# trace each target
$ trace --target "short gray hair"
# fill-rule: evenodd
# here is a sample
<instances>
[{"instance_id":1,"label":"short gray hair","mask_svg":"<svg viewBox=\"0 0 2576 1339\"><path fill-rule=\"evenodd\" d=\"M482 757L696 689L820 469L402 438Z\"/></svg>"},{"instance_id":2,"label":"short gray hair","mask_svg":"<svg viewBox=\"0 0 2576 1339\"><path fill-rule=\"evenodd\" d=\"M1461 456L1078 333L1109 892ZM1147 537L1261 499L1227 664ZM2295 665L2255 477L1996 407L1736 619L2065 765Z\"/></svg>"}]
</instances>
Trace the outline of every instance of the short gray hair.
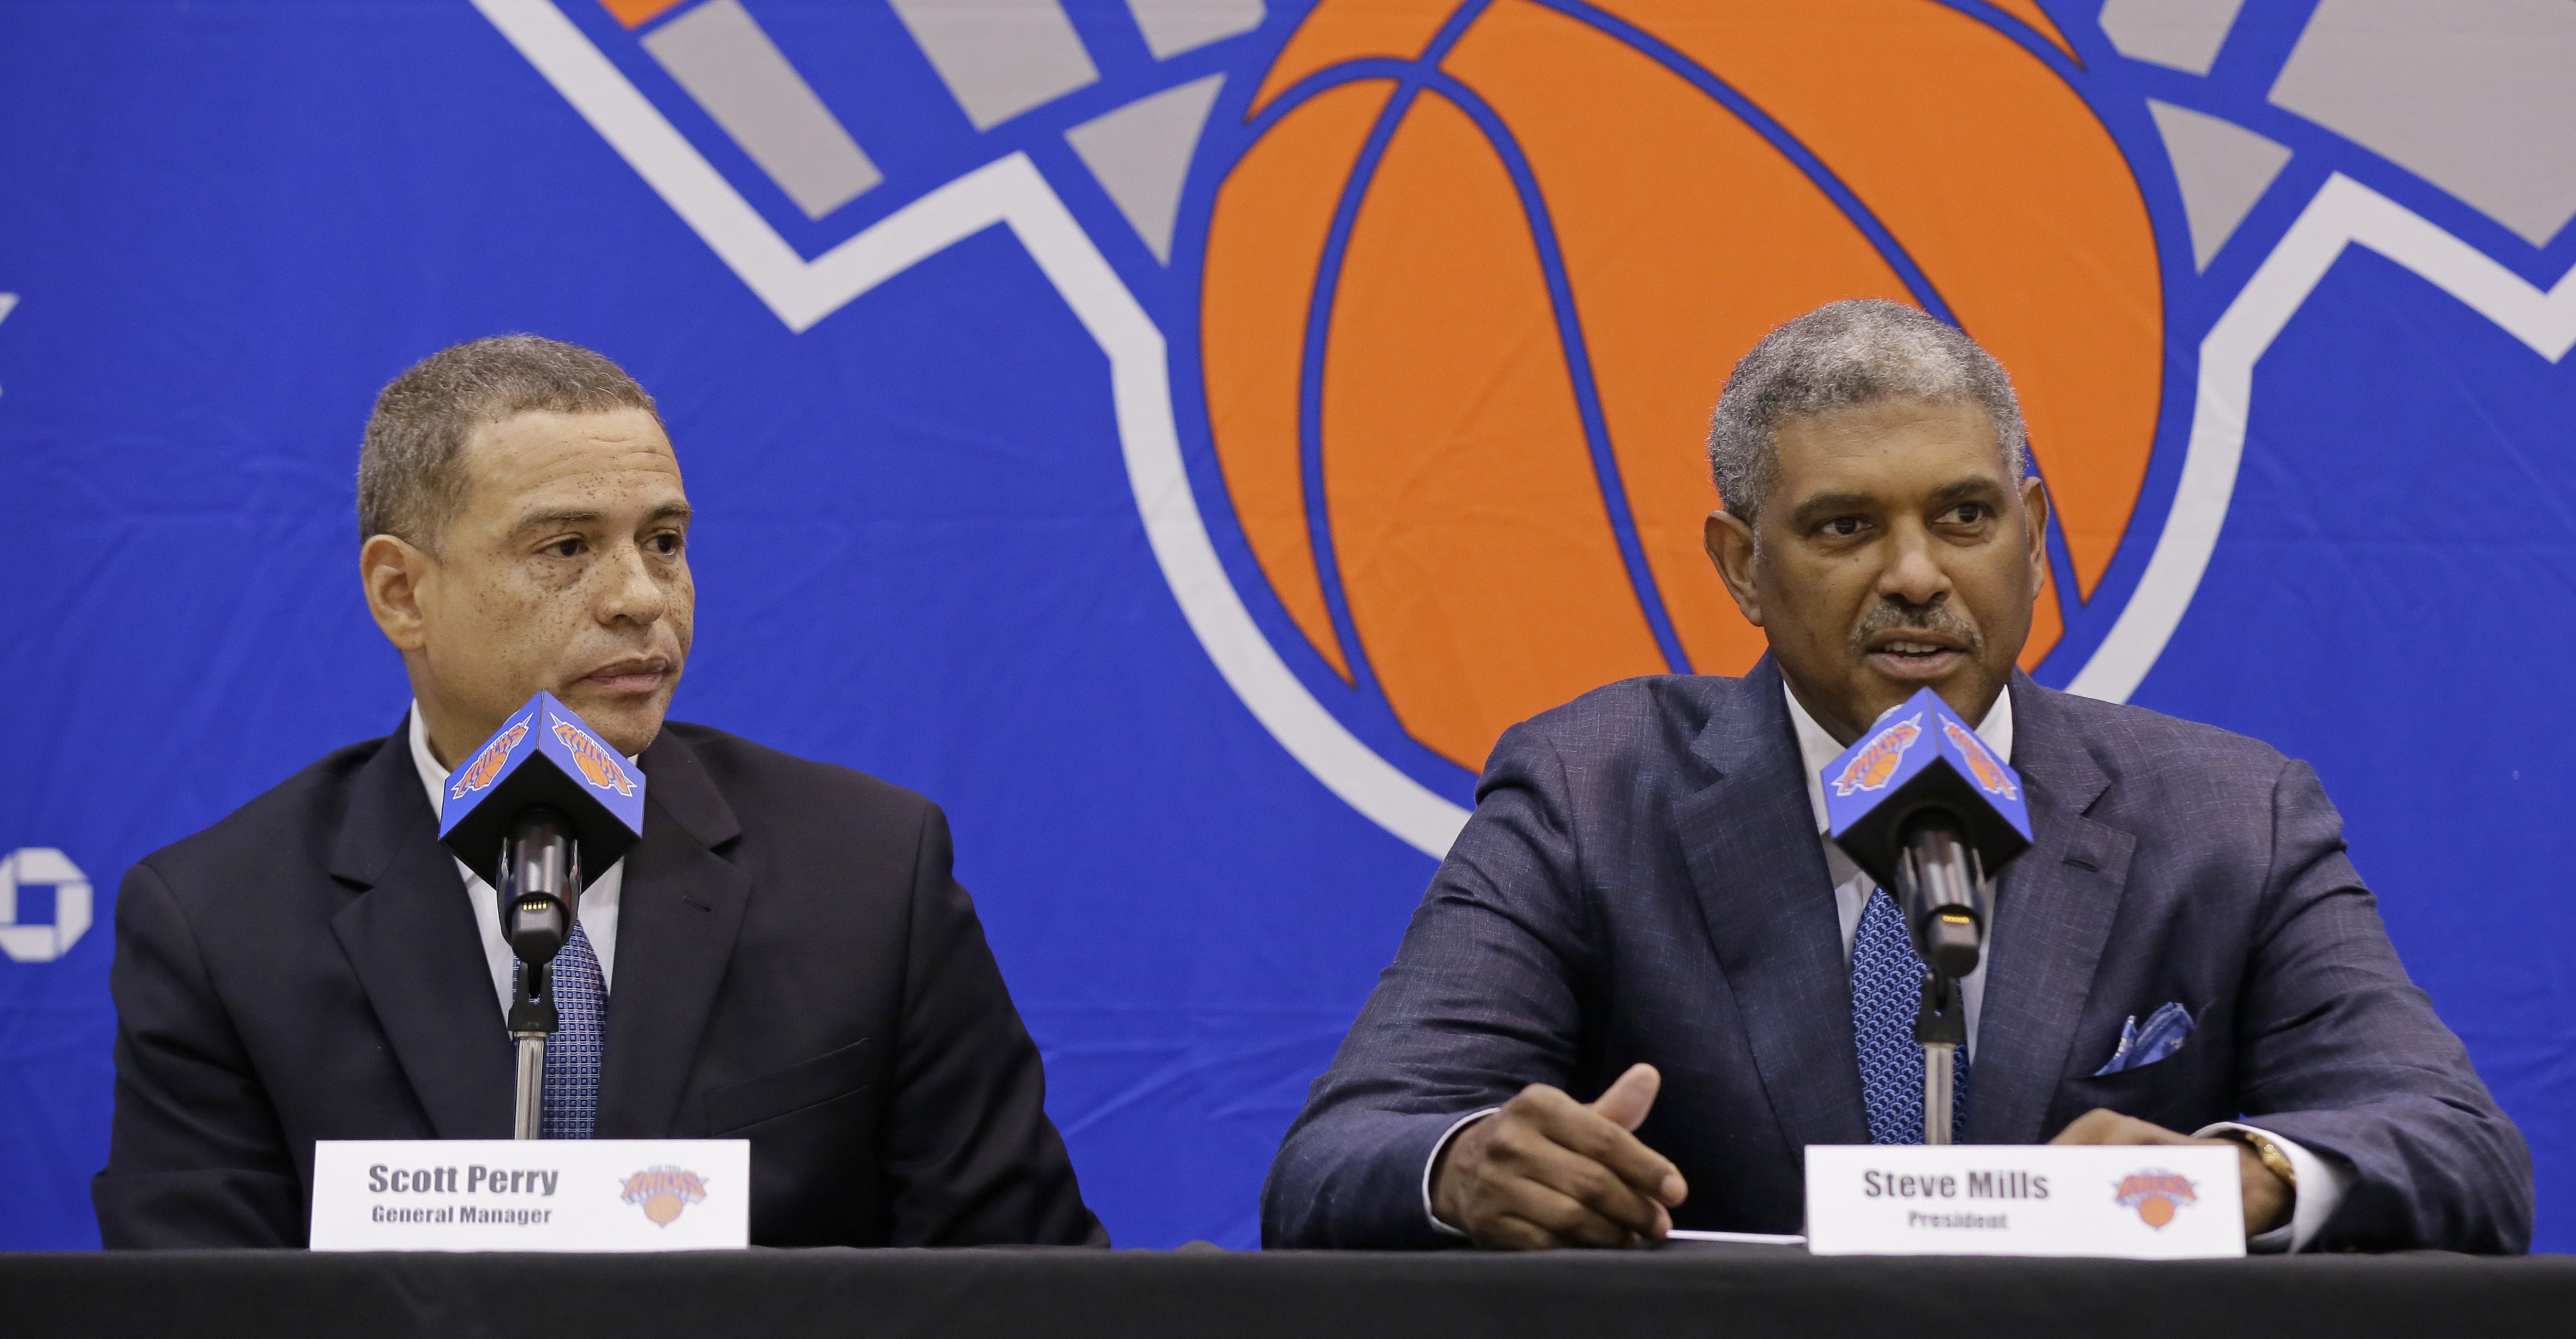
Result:
<instances>
[{"instance_id":1,"label":"short gray hair","mask_svg":"<svg viewBox=\"0 0 2576 1339\"><path fill-rule=\"evenodd\" d=\"M2026 427L2009 376L1999 362L1962 331L1915 308L1881 299L1850 299L1827 304L1775 328L1736 363L1713 413L1707 452L1713 479L1724 508L1750 525L1777 480L1776 431L1782 422L1898 398L1915 398L1938 403L1974 402L1988 414L2008 477L2018 481L2028 470Z\"/></svg>"},{"instance_id":2,"label":"short gray hair","mask_svg":"<svg viewBox=\"0 0 2576 1339\"><path fill-rule=\"evenodd\" d=\"M435 552L442 532L464 506L468 482L462 463L463 448L476 429L528 412L593 413L637 408L660 418L653 399L632 377L605 356L578 345L516 333L480 339L443 349L409 368L381 391L364 432L357 478L357 508L361 540L388 533Z\"/></svg>"}]
</instances>

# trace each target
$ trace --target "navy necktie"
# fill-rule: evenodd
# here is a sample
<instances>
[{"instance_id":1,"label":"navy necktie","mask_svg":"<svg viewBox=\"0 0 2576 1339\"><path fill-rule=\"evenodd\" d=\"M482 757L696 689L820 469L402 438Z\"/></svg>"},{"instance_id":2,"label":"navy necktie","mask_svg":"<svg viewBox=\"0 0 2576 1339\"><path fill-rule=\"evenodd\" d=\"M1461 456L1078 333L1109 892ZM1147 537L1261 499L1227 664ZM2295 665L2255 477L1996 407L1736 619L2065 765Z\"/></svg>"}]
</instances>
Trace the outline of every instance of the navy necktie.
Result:
<instances>
[{"instance_id":1,"label":"navy necktie","mask_svg":"<svg viewBox=\"0 0 2576 1339\"><path fill-rule=\"evenodd\" d=\"M595 1125L603 1045L606 992L601 967L584 928L576 922L576 930L552 962L548 985L558 1014L558 1028L546 1047L540 1134L545 1139L590 1139Z\"/></svg>"},{"instance_id":2,"label":"navy necktie","mask_svg":"<svg viewBox=\"0 0 2576 1339\"><path fill-rule=\"evenodd\" d=\"M1867 1121L1873 1144L1914 1144L1923 1142L1925 1053L1913 1034L1928 968L1921 962L1894 897L1882 888L1872 890L1856 931L1852 961L1852 1011ZM1964 1046L1956 1052L1952 1130L1954 1143L1964 1136L1970 1073L1968 1052Z\"/></svg>"}]
</instances>

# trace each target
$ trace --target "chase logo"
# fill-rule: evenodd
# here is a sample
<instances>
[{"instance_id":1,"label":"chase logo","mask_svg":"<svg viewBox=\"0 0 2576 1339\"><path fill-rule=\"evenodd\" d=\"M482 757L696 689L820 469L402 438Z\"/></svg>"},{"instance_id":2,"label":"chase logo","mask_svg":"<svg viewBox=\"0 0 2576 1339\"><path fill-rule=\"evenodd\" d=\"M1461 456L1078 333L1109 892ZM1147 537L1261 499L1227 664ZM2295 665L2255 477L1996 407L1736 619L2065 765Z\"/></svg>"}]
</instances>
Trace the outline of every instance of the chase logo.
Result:
<instances>
[{"instance_id":1,"label":"chase logo","mask_svg":"<svg viewBox=\"0 0 2576 1339\"><path fill-rule=\"evenodd\" d=\"M20 848L0 858L0 951L12 961L22 963L52 962L65 956L93 924L93 890L87 875L58 848ZM35 905L47 890L51 895L51 916L37 914Z\"/></svg>"},{"instance_id":2,"label":"chase logo","mask_svg":"<svg viewBox=\"0 0 2576 1339\"><path fill-rule=\"evenodd\" d=\"M549 712L552 734L568 749L581 776L593 787L626 796L634 795L634 786L618 756L579 725Z\"/></svg>"},{"instance_id":3,"label":"chase logo","mask_svg":"<svg viewBox=\"0 0 2576 1339\"><path fill-rule=\"evenodd\" d=\"M2576 6L2322 0L2275 34L2222 3L1879 0L900 0L830 12L743 0L473 0L511 42L791 331L804 331L958 240L1007 226L1108 358L1123 465L1160 570L1213 664L1282 746L1345 801L1428 853L1446 851L1488 750L1505 726L1602 683L1639 673L1741 673L1763 648L1706 568L1698 534L1713 497L1697 448L1726 368L1771 325L1835 297L1910 301L1974 334L2013 371L2053 506L2049 571L2022 663L2045 683L2124 701L2150 672L2191 605L2222 533L2261 388L2256 363L2353 246L2420 276L2550 362L2576 343L2576 282L2517 274L2576 214L2576 176L2545 170L2576 130L2554 74L2427 53L2559 49L2576 40Z\"/></svg>"},{"instance_id":4,"label":"chase logo","mask_svg":"<svg viewBox=\"0 0 2576 1339\"><path fill-rule=\"evenodd\" d=\"M1957 723L1945 720L1942 725L1945 736L1967 761L1976 783L1988 793L2010 799L2018 799L2018 790L2010 775L1985 746L1983 740Z\"/></svg>"},{"instance_id":5,"label":"chase logo","mask_svg":"<svg viewBox=\"0 0 2576 1339\"><path fill-rule=\"evenodd\" d=\"M527 737L533 718L529 717L512 723L487 743L471 762L457 773L449 792L449 799L460 799L467 793L484 789L500 775L513 751Z\"/></svg>"},{"instance_id":6,"label":"chase logo","mask_svg":"<svg viewBox=\"0 0 2576 1339\"><path fill-rule=\"evenodd\" d=\"M1887 786L1899 767L1906 752L1921 737L1920 712L1883 728L1859 753L1855 754L1831 783L1837 797L1846 797L1858 791L1876 791Z\"/></svg>"}]
</instances>

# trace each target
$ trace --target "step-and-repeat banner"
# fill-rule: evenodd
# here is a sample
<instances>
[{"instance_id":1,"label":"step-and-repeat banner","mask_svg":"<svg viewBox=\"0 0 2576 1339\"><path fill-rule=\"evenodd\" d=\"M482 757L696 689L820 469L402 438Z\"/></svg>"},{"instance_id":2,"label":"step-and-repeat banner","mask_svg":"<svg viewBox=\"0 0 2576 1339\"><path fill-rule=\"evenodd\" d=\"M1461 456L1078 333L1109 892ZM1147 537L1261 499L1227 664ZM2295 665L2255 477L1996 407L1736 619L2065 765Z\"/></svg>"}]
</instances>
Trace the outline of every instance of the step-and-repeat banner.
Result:
<instances>
[{"instance_id":1,"label":"step-and-repeat banner","mask_svg":"<svg viewBox=\"0 0 2576 1339\"><path fill-rule=\"evenodd\" d=\"M51 0L0 9L0 1187L0 1247L94 1244L88 1190L110 1123L112 896L124 869L339 746L395 727L408 695L356 583L352 470L374 390L428 351L486 333L532 330L608 352L660 397L697 505L698 642L674 713L913 786L947 806L966 879L1033 1032L1088 1196L1123 1244L1254 1243L1257 1189L1278 1139L1393 947L1501 729L1598 683L1645 673L1739 673L1760 650L1699 554L1704 420L1730 364L1767 326L1834 297L1883 295L1957 321L2015 374L2060 525L2028 665L2041 682L2221 724L2316 763L2404 956L2535 1146L2545 1246L2576 1249L2576 912L2564 838L2576 777L2562 751L2576 632L2576 0L199 0Z\"/></svg>"}]
</instances>

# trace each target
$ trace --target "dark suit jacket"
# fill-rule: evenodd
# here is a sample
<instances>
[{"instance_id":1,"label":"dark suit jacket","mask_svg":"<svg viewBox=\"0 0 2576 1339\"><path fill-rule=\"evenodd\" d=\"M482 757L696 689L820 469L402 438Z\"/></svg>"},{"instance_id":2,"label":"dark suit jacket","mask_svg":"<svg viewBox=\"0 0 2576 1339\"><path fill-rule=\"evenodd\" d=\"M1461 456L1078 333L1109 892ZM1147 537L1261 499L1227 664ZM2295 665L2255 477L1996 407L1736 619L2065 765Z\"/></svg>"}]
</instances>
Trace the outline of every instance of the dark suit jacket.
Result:
<instances>
[{"instance_id":1,"label":"dark suit jacket","mask_svg":"<svg viewBox=\"0 0 2576 1339\"><path fill-rule=\"evenodd\" d=\"M1282 1146L1264 1191L1265 1239L1296 1247L1435 1245L1421 1200L1425 1162L1452 1121L1542 1081L1588 1099L1633 1062L1656 1064L1663 1090L1639 1136L1676 1162L1692 1188L1678 1227L1799 1232L1805 1145L1868 1143L1838 916L1776 667L1767 657L1745 679L1657 677L1611 685L1506 732L1489 760L1475 811L1418 908L1398 953ZM1963 1142L2040 1143L2097 1105L2185 1131L2241 1115L2352 1168L2357 1178L2313 1245L2526 1250L2534 1211L2529 1151L2395 955L2370 895L2346 857L2339 819L2310 769L2255 741L2149 712L2056 693L2014 676L2015 766L2024 775L2036 842L2001 877ZM2172 1058L2100 1078L2125 1019L2180 1000L2198 1025Z\"/></svg>"},{"instance_id":2,"label":"dark suit jacket","mask_svg":"<svg viewBox=\"0 0 2576 1339\"><path fill-rule=\"evenodd\" d=\"M1043 1105L1043 1070L951 866L950 836L941 810L921 796L844 768L799 759L705 727L670 723L639 758L648 780L643 837L626 859L595 1136L747 1138L752 1146L751 1240L764 1245L1107 1244ZM402 734L336 752L211 828L148 857L125 877L116 909L117 1084L110 1160L92 1189L108 1247L303 1246L315 1140L510 1137L515 1059L471 907Z\"/></svg>"}]
</instances>

